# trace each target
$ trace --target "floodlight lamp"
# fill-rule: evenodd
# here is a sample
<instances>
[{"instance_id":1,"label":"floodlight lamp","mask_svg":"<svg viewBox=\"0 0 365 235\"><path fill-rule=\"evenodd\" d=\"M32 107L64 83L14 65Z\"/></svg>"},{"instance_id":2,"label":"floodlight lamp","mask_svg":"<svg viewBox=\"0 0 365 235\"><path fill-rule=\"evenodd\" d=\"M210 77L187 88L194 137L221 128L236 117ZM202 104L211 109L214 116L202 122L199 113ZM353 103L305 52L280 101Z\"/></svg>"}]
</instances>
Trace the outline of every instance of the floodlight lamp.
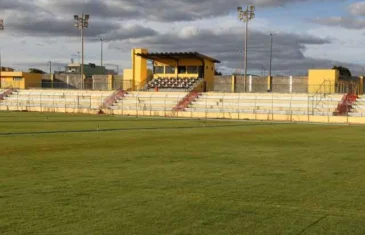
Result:
<instances>
[{"instance_id":1,"label":"floodlight lamp","mask_svg":"<svg viewBox=\"0 0 365 235\"><path fill-rule=\"evenodd\" d=\"M253 11L251 12L255 11L255 6L251 5L250 7L250 11Z\"/></svg>"},{"instance_id":2,"label":"floodlight lamp","mask_svg":"<svg viewBox=\"0 0 365 235\"><path fill-rule=\"evenodd\" d=\"M74 26L77 28L79 28L79 23L75 23Z\"/></svg>"},{"instance_id":3,"label":"floodlight lamp","mask_svg":"<svg viewBox=\"0 0 365 235\"><path fill-rule=\"evenodd\" d=\"M74 19L77 20L79 20L79 16L78 15L74 15Z\"/></svg>"},{"instance_id":4,"label":"floodlight lamp","mask_svg":"<svg viewBox=\"0 0 365 235\"><path fill-rule=\"evenodd\" d=\"M86 28L88 28L88 23L86 21L84 24L85 29Z\"/></svg>"},{"instance_id":5,"label":"floodlight lamp","mask_svg":"<svg viewBox=\"0 0 365 235\"><path fill-rule=\"evenodd\" d=\"M255 18L255 13L251 12L253 13L250 13L250 17L248 18L253 19Z\"/></svg>"},{"instance_id":6,"label":"floodlight lamp","mask_svg":"<svg viewBox=\"0 0 365 235\"><path fill-rule=\"evenodd\" d=\"M90 16L90 14L89 16L88 14L84 16L85 21L86 20L89 20Z\"/></svg>"},{"instance_id":7,"label":"floodlight lamp","mask_svg":"<svg viewBox=\"0 0 365 235\"><path fill-rule=\"evenodd\" d=\"M237 7L237 11L240 12L242 11L242 7Z\"/></svg>"}]
</instances>

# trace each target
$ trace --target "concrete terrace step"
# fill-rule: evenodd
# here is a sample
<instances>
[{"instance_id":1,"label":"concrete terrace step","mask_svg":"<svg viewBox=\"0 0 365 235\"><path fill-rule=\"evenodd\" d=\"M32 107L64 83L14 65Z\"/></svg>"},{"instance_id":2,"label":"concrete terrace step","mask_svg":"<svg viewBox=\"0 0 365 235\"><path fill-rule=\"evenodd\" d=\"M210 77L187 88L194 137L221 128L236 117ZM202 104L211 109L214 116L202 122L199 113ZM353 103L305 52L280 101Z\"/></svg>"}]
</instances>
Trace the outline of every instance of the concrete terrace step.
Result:
<instances>
[{"instance_id":1,"label":"concrete terrace step","mask_svg":"<svg viewBox=\"0 0 365 235\"><path fill-rule=\"evenodd\" d=\"M329 116L333 116L333 112L309 112L309 113L305 111L282 111L262 110L226 110L214 109L210 110L200 109L191 109L189 108L185 110L188 112L193 112L212 113L236 113L255 114L271 114L290 115L308 115Z\"/></svg>"},{"instance_id":2,"label":"concrete terrace step","mask_svg":"<svg viewBox=\"0 0 365 235\"><path fill-rule=\"evenodd\" d=\"M309 105L305 103L301 104L279 103L243 103L245 102L239 103L225 103L205 102L195 101L191 103L191 106L199 106L204 107L209 106L222 107L229 106L238 107L242 106L255 107L255 106L260 107L289 107L287 108L294 107L319 107L332 108L336 108L338 104L319 104L314 106L310 103Z\"/></svg>"},{"instance_id":3,"label":"concrete terrace step","mask_svg":"<svg viewBox=\"0 0 365 235\"><path fill-rule=\"evenodd\" d=\"M0 107L15 107L24 108L28 107L47 108L67 108L86 109L99 109L100 106L96 105L97 106L91 105L93 106L85 105L66 104L53 104L49 105L43 104L42 105L36 104L32 104L20 103L16 104L0 103Z\"/></svg>"}]
</instances>

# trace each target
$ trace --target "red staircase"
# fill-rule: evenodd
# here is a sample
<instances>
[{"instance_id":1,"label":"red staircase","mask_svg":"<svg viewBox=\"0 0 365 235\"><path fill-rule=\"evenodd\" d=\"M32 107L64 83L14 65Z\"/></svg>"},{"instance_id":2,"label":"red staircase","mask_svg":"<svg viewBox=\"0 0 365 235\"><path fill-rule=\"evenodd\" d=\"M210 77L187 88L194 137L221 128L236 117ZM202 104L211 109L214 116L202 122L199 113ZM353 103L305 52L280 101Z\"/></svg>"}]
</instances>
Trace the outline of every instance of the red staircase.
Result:
<instances>
[{"instance_id":1,"label":"red staircase","mask_svg":"<svg viewBox=\"0 0 365 235\"><path fill-rule=\"evenodd\" d=\"M352 93L347 93L349 94L344 95L335 112L336 117L337 116L340 116L347 115L351 110L354 104L355 104L358 97L357 95Z\"/></svg>"},{"instance_id":2,"label":"red staircase","mask_svg":"<svg viewBox=\"0 0 365 235\"><path fill-rule=\"evenodd\" d=\"M101 109L106 108L107 108L112 105L118 100L123 98L127 93L126 91L120 89L120 90L115 91L114 93L105 100L101 108Z\"/></svg>"},{"instance_id":3,"label":"red staircase","mask_svg":"<svg viewBox=\"0 0 365 235\"><path fill-rule=\"evenodd\" d=\"M173 109L173 111L184 111L188 106L191 102L197 98L198 98L199 94L198 92L192 91L179 102Z\"/></svg>"},{"instance_id":4,"label":"red staircase","mask_svg":"<svg viewBox=\"0 0 365 235\"><path fill-rule=\"evenodd\" d=\"M7 90L1 94L0 95L0 100L4 100L5 98L6 97L12 94L14 90L11 88Z\"/></svg>"}]
</instances>

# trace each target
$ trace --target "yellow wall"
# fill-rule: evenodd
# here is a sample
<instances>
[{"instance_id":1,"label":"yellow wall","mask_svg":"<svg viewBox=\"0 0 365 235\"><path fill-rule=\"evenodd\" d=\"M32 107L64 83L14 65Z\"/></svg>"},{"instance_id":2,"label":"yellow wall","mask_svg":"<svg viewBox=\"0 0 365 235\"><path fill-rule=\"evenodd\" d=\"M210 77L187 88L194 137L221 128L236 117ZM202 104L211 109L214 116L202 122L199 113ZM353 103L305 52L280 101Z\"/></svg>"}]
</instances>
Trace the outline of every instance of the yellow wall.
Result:
<instances>
[{"instance_id":1,"label":"yellow wall","mask_svg":"<svg viewBox=\"0 0 365 235\"><path fill-rule=\"evenodd\" d=\"M206 82L206 90L209 91L213 91L214 89L215 65L216 64L208 60L205 60L205 68L204 78Z\"/></svg>"},{"instance_id":2,"label":"yellow wall","mask_svg":"<svg viewBox=\"0 0 365 235\"><path fill-rule=\"evenodd\" d=\"M154 74L154 78L163 77L182 77L180 78L189 77L198 77L199 75L198 73L190 74L191 73L178 74L178 66L203 66L203 61L198 59L182 59L177 62L176 60L162 60L156 61L154 62L154 66L172 66L176 67L175 72L174 74L169 74L163 73L165 74L156 73ZM204 60L204 79L206 82L206 87L207 91L213 91L214 87L215 67L215 63L214 63L209 60Z\"/></svg>"},{"instance_id":3,"label":"yellow wall","mask_svg":"<svg viewBox=\"0 0 365 235\"><path fill-rule=\"evenodd\" d=\"M2 72L1 75L1 87L4 88L29 89L27 88L38 88L42 87L42 79L43 75L41 74L32 73L16 72Z\"/></svg>"},{"instance_id":4,"label":"yellow wall","mask_svg":"<svg viewBox=\"0 0 365 235\"><path fill-rule=\"evenodd\" d=\"M168 74L162 73L164 74L158 73L154 74L154 78L163 77L170 77L168 76L175 77L182 77L180 78L189 77L198 77L198 73L190 74L191 73L179 74L178 71L178 66L202 66L203 64L204 63L200 60L194 59L182 59L177 62L176 60L168 60L164 59L166 60L162 60L156 61L154 62L154 66L172 66L176 68L174 74Z\"/></svg>"},{"instance_id":5,"label":"yellow wall","mask_svg":"<svg viewBox=\"0 0 365 235\"><path fill-rule=\"evenodd\" d=\"M25 80L25 89L34 88L41 88L42 86L42 79L43 75L42 74L30 73L23 73L23 76Z\"/></svg>"},{"instance_id":6,"label":"yellow wall","mask_svg":"<svg viewBox=\"0 0 365 235\"><path fill-rule=\"evenodd\" d=\"M339 71L337 70L332 69L329 69L325 70L309 70L308 81L308 93L314 94L315 93L335 93L335 86L339 78Z\"/></svg>"},{"instance_id":7,"label":"yellow wall","mask_svg":"<svg viewBox=\"0 0 365 235\"><path fill-rule=\"evenodd\" d=\"M206 82L206 87L208 91L212 91L214 88L214 80L215 64L209 60L203 61L199 59L181 59L177 61L173 59L163 59L154 62L154 66L171 66L175 67L175 72L171 74L165 74L167 73L159 74L153 74L153 78L162 77L198 77L200 73L190 74L187 73L183 74L178 74L178 66L203 66L204 63L204 79ZM123 75L123 83L132 83L130 90L138 90L146 84L148 75L147 59L145 59L135 54L144 54L148 53L148 49L132 49L131 53L132 63L132 69L125 69Z\"/></svg>"},{"instance_id":8,"label":"yellow wall","mask_svg":"<svg viewBox=\"0 0 365 235\"><path fill-rule=\"evenodd\" d=\"M11 88L24 89L25 87L24 81L23 74L22 72L2 72L1 75L1 87L4 88ZM14 81L14 77L18 78L22 78L23 79Z\"/></svg>"},{"instance_id":9,"label":"yellow wall","mask_svg":"<svg viewBox=\"0 0 365 235\"><path fill-rule=\"evenodd\" d=\"M132 49L132 54L131 52L132 59L133 83L133 90L137 90L145 85L147 78L147 60L141 57L142 56L135 55L140 53L143 54L148 53L148 49Z\"/></svg>"}]
</instances>

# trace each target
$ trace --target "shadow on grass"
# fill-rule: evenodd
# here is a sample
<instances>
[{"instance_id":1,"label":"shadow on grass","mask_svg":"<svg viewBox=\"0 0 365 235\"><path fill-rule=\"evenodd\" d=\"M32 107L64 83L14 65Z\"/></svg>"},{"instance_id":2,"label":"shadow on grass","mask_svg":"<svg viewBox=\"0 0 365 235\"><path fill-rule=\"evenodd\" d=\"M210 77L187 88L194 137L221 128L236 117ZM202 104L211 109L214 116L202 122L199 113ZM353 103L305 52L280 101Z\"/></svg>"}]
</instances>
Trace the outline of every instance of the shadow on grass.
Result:
<instances>
[{"instance_id":1,"label":"shadow on grass","mask_svg":"<svg viewBox=\"0 0 365 235\"><path fill-rule=\"evenodd\" d=\"M217 128L242 127L263 126L284 125L288 125L284 123L255 123L253 124L251 123L249 124L224 125L210 125L194 126L160 127L152 127L130 128L117 128L99 129L95 129L73 130L62 130L50 131L28 132L16 132L0 133L0 136L6 136L27 135L35 135L54 134L77 133L85 133L106 132L129 131L136 131L159 130L169 130L194 129ZM206 123L201 123L204 124Z\"/></svg>"}]
</instances>

